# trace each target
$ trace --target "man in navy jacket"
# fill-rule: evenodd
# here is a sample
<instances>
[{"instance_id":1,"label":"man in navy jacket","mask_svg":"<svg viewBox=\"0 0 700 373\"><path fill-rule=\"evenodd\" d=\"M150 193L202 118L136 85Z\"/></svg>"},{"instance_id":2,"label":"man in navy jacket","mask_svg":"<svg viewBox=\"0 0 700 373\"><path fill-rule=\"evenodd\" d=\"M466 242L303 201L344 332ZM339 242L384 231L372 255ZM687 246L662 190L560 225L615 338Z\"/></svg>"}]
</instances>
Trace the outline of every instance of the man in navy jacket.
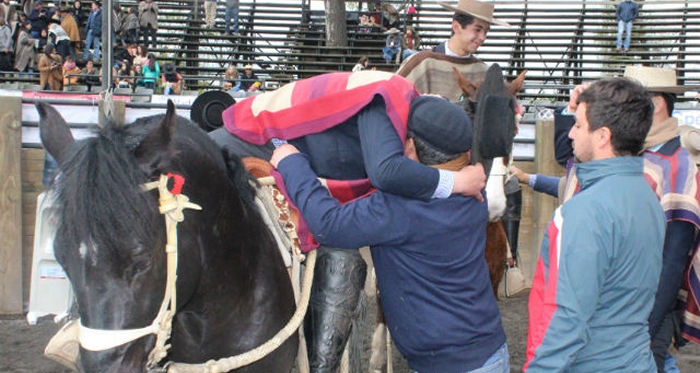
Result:
<instances>
[{"instance_id":1,"label":"man in navy jacket","mask_svg":"<svg viewBox=\"0 0 700 373\"><path fill-rule=\"evenodd\" d=\"M324 245L350 250L370 245L387 323L398 348L407 359L410 367L417 372L463 372L489 367L491 372L509 372L509 359L498 308L490 286L488 270L484 257L485 229L488 218L487 206L475 198L455 194L445 199L421 200L378 191L364 198L342 205L318 181L307 156L288 143L276 149L271 160L283 176L288 194L299 209L315 237ZM470 120L460 109L448 110L451 103L436 97L422 96L414 101L409 119L405 153L409 158L438 169L457 170L468 163L472 132Z\"/></svg>"}]
</instances>

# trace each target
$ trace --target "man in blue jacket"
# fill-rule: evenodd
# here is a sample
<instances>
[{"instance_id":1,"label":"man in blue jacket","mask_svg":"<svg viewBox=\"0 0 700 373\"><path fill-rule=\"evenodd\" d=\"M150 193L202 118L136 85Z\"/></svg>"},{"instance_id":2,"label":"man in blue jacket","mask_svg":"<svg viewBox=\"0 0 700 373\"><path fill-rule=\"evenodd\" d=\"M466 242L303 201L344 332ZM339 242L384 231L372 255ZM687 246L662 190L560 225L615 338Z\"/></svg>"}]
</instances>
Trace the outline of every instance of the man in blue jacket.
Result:
<instances>
[{"instance_id":1,"label":"man in blue jacket","mask_svg":"<svg viewBox=\"0 0 700 373\"><path fill-rule=\"evenodd\" d=\"M91 4L92 10L90 14L85 28L86 38L86 43L83 58L86 62L90 56L90 49L93 49L92 56L92 60L97 63L99 63L100 57L100 47L102 28L102 20L101 3L97 0L93 0Z\"/></svg>"},{"instance_id":2,"label":"man in blue jacket","mask_svg":"<svg viewBox=\"0 0 700 373\"><path fill-rule=\"evenodd\" d=\"M487 206L475 198L455 194L445 199L421 200L378 191L364 198L342 205L318 181L307 156L288 143L275 150L271 162L283 175L288 195L299 209L315 237L324 245L350 250L366 245L370 246L383 308L389 329L399 350L407 359L412 370L423 373L434 372L465 372L487 368L488 372L505 373L510 371L508 354L498 308L490 284L487 266L484 257L485 229L488 218ZM421 96L412 102L405 148L406 157L439 169L458 170L468 164L472 137L471 122L463 111L446 109L451 103L435 97Z\"/></svg>"},{"instance_id":3,"label":"man in blue jacket","mask_svg":"<svg viewBox=\"0 0 700 373\"><path fill-rule=\"evenodd\" d=\"M657 198L644 177L644 159L639 156L651 124L654 107L647 91L639 84L623 77L598 81L581 92L576 103L576 123L569 132L576 161L576 174L569 179L577 179L580 191L556 210L543 239L529 302L529 328L525 369L528 373L549 372L616 372L655 373L656 367L650 346L648 322L659 280L665 229L665 216Z\"/></svg>"},{"instance_id":4,"label":"man in blue jacket","mask_svg":"<svg viewBox=\"0 0 700 373\"><path fill-rule=\"evenodd\" d=\"M620 51L623 45L622 42L622 37L623 31L626 35L624 45L624 50L625 52L629 51L631 38L631 33L633 21L635 21L638 15L638 6L633 0L625 0L619 4L616 10L616 17L618 24L617 42L616 51Z\"/></svg>"}]
</instances>

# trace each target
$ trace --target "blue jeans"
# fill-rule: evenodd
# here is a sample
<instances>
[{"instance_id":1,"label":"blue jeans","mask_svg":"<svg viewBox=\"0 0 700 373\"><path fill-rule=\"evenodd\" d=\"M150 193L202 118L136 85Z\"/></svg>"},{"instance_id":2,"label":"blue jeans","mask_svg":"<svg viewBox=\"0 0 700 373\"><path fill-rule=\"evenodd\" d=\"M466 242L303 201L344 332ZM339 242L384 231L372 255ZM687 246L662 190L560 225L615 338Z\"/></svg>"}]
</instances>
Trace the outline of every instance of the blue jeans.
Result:
<instances>
[{"instance_id":1,"label":"blue jeans","mask_svg":"<svg viewBox=\"0 0 700 373\"><path fill-rule=\"evenodd\" d=\"M239 7L227 7L225 13L225 32L230 35L231 31L231 19L233 18L233 33L239 33Z\"/></svg>"},{"instance_id":2,"label":"blue jeans","mask_svg":"<svg viewBox=\"0 0 700 373\"><path fill-rule=\"evenodd\" d=\"M617 44L617 48L621 48L622 44L622 35L624 30L626 35L624 43L624 49L629 49L631 40L632 21L626 22L620 20L618 23Z\"/></svg>"},{"instance_id":3,"label":"blue jeans","mask_svg":"<svg viewBox=\"0 0 700 373\"><path fill-rule=\"evenodd\" d=\"M494 354L489 357L485 363L479 368L466 372L464 373L510 373L510 366L508 348L505 342Z\"/></svg>"},{"instance_id":4,"label":"blue jeans","mask_svg":"<svg viewBox=\"0 0 700 373\"><path fill-rule=\"evenodd\" d=\"M100 44L101 36L94 36L91 30L87 32L85 49L83 55L83 59L86 60L90 57L90 52L91 46L93 49L93 63L100 59Z\"/></svg>"}]
</instances>

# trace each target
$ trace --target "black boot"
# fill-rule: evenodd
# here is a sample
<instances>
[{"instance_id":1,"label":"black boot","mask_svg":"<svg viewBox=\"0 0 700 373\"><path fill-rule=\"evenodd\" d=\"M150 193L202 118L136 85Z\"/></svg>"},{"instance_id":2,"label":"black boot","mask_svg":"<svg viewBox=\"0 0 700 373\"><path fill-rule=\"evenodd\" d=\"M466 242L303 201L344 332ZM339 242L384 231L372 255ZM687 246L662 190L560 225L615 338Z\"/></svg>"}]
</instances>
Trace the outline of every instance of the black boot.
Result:
<instances>
[{"instance_id":1,"label":"black boot","mask_svg":"<svg viewBox=\"0 0 700 373\"><path fill-rule=\"evenodd\" d=\"M352 320L364 285L367 269L366 263L357 250L342 250L329 248L321 246L318 250L310 301L305 320L304 331L306 337L311 373L335 373L339 366L343 351L350 333Z\"/></svg>"},{"instance_id":2,"label":"black boot","mask_svg":"<svg viewBox=\"0 0 700 373\"><path fill-rule=\"evenodd\" d=\"M522 202L522 190L520 187L516 178L512 177L508 181L505 186L506 200L506 211L502 219L509 244L511 248L512 259L517 262L518 258L517 254L518 246L519 225L520 225Z\"/></svg>"}]
</instances>

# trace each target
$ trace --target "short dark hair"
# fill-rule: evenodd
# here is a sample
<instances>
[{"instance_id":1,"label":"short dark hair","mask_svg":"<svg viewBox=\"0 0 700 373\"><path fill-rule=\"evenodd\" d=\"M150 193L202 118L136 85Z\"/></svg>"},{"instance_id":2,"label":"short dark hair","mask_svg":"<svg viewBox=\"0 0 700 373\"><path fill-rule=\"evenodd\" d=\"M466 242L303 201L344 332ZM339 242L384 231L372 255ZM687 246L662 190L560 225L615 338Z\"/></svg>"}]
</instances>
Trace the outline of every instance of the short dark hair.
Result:
<instances>
[{"instance_id":1,"label":"short dark hair","mask_svg":"<svg viewBox=\"0 0 700 373\"><path fill-rule=\"evenodd\" d=\"M474 16L462 13L457 13L456 11L453 16L453 21L457 21L460 24L461 28L464 28L475 21L476 18ZM454 31L452 31L452 35L454 35Z\"/></svg>"},{"instance_id":2,"label":"short dark hair","mask_svg":"<svg viewBox=\"0 0 700 373\"><path fill-rule=\"evenodd\" d=\"M589 131L594 131L603 127L608 127L611 132L611 140L614 152L617 156L632 155L638 155L643 149L644 141L652 123L653 115L653 104L645 88L638 83L626 78L609 78L595 82L579 95L578 103L586 103L586 118L589 123Z\"/></svg>"},{"instance_id":3,"label":"short dark hair","mask_svg":"<svg viewBox=\"0 0 700 373\"><path fill-rule=\"evenodd\" d=\"M661 92L650 92L651 96L651 97L660 96L665 102L668 115L671 117L675 107L676 95L671 93Z\"/></svg>"},{"instance_id":4,"label":"short dark hair","mask_svg":"<svg viewBox=\"0 0 700 373\"><path fill-rule=\"evenodd\" d=\"M408 129L407 134L407 139L413 139L419 161L426 165L434 165L448 162L460 156L462 154L447 154L431 145L419 137L412 131Z\"/></svg>"}]
</instances>

